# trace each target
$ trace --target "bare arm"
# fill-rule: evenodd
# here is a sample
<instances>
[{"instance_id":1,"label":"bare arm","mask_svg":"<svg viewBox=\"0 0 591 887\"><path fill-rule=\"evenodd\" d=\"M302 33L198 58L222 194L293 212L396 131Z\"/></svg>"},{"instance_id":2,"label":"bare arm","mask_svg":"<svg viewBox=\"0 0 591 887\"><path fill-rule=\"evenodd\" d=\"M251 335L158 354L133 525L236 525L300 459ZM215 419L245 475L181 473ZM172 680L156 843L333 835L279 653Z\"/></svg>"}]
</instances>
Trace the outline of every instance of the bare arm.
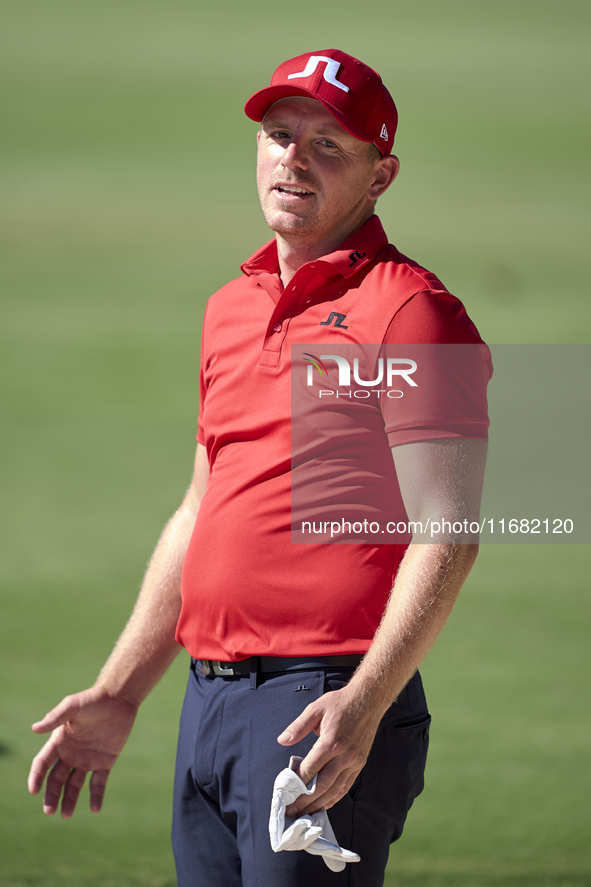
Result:
<instances>
[{"instance_id":1,"label":"bare arm","mask_svg":"<svg viewBox=\"0 0 591 887\"><path fill-rule=\"evenodd\" d=\"M477 545L445 541L432 544L413 543L409 546L399 570L382 622L363 661L347 686L340 690L328 693L307 707L279 738L281 744L292 745L313 730L320 736L300 766L300 774L305 784L318 773L316 791L311 797L303 796L287 811L290 816L333 806L350 788L366 761L382 716L413 675L443 627L477 555ZM417 521L438 515L464 520L477 520L486 458L486 443L479 440L463 439L405 445L394 449L393 454L409 519Z\"/></svg>"},{"instance_id":2,"label":"bare arm","mask_svg":"<svg viewBox=\"0 0 591 887\"><path fill-rule=\"evenodd\" d=\"M38 794L48 772L43 811L50 814L56 813L63 790L62 816L69 817L73 814L87 772L93 771L90 783L91 811L98 812L101 808L108 776L131 731L139 706L173 661L180 649L174 637L180 609L180 581L183 562L201 500L205 492L209 469L205 448L198 444L192 482L179 508L166 526L153 554L133 612L113 651L92 688L67 697L32 728L39 734L54 731L33 761L28 783L31 794Z\"/></svg>"}]
</instances>

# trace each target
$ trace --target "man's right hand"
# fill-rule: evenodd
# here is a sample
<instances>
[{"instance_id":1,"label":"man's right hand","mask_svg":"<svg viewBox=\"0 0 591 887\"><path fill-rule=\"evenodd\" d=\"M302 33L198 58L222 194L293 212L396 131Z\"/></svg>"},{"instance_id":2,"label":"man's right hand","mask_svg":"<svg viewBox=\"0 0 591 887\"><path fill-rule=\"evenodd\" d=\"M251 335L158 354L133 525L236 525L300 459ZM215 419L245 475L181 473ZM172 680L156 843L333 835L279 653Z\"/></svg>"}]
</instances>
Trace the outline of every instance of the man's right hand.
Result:
<instances>
[{"instance_id":1,"label":"man's right hand","mask_svg":"<svg viewBox=\"0 0 591 887\"><path fill-rule=\"evenodd\" d=\"M198 443L192 482L181 504L165 528L152 557L133 613L93 688L67 697L32 728L38 734L54 732L33 761L28 782L29 792L39 794L47 775L43 811L50 815L57 811L61 799L61 813L66 819L72 816L87 773L92 772L90 783L90 806L92 812L98 812L102 806L108 776L129 736L140 704L164 674L181 649L174 636L181 608L180 588L182 567L202 498L206 491L209 466L206 447Z\"/></svg>"},{"instance_id":2,"label":"man's right hand","mask_svg":"<svg viewBox=\"0 0 591 887\"><path fill-rule=\"evenodd\" d=\"M33 760L28 781L30 794L39 794L47 774L43 811L52 816L57 810L63 790L61 814L65 819L72 816L87 773L92 771L90 782L90 807L92 812L99 812L102 806L108 776L126 742L134 723L137 712L137 706L110 695L104 689L92 688L65 698L40 721L32 725L33 732L41 734L53 731L50 738Z\"/></svg>"}]
</instances>

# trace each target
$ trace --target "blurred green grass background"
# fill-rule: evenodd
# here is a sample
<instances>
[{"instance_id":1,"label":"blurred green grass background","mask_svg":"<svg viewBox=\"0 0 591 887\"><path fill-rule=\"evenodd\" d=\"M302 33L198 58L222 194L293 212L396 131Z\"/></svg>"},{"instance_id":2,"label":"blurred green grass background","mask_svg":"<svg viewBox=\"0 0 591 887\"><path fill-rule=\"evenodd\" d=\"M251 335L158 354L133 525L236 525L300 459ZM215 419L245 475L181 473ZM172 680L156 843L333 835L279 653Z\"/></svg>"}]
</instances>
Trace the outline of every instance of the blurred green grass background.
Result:
<instances>
[{"instance_id":1,"label":"blurred green grass background","mask_svg":"<svg viewBox=\"0 0 591 887\"><path fill-rule=\"evenodd\" d=\"M403 168L392 192L379 203L380 216L398 248L432 268L461 297L488 342L589 342L591 321L588 291L589 5L583 2L430 0L330 6L303 0L294 9L254 4L89 0L1 0L0 54L2 126L0 179L2 422L1 606L2 720L0 727L0 881L7 887L167 887L175 882L168 838L176 726L187 662L181 657L146 703L131 740L111 778L105 809L99 817L89 815L86 794L73 820L48 819L24 787L30 759L41 743L28 726L65 695L92 683L131 608L154 541L188 484L194 447L201 315L206 300L269 235L258 210L254 172L254 124L241 113L244 99L267 82L278 62L307 50L338 46L377 67L396 98L401 118L397 146ZM591 663L588 547L493 546L482 551L456 612L423 669L434 719L426 792L411 814L406 835L391 853L388 884L409 887L578 887L591 883L588 677Z\"/></svg>"}]
</instances>

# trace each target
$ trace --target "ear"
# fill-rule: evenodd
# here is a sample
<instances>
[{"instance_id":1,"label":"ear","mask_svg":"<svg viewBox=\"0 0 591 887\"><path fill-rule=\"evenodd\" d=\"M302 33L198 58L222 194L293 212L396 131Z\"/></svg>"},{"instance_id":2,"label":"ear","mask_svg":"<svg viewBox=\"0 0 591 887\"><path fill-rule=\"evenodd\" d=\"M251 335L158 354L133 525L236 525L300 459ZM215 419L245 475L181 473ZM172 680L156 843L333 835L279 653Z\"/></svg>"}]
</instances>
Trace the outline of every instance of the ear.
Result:
<instances>
[{"instance_id":1,"label":"ear","mask_svg":"<svg viewBox=\"0 0 591 887\"><path fill-rule=\"evenodd\" d=\"M368 197L372 200L376 200L385 192L395 179L399 171L400 165L398 157L394 155L388 155L381 158L377 161L373 180L368 191Z\"/></svg>"},{"instance_id":2,"label":"ear","mask_svg":"<svg viewBox=\"0 0 591 887\"><path fill-rule=\"evenodd\" d=\"M262 130L260 128L257 132L257 137L256 135L257 141L257 149L260 143L261 134Z\"/></svg>"}]
</instances>

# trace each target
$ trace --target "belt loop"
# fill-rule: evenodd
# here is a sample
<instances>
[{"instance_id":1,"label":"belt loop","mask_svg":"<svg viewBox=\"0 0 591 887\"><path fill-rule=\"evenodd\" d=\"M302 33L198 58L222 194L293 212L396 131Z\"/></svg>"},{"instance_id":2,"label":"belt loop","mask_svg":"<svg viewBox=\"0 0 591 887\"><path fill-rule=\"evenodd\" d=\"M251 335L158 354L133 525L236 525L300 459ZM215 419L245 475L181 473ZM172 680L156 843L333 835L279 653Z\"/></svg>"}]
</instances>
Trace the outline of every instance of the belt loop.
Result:
<instances>
[{"instance_id":1,"label":"belt loop","mask_svg":"<svg viewBox=\"0 0 591 887\"><path fill-rule=\"evenodd\" d=\"M258 676L259 656L252 656L250 662L250 689L256 690L258 685Z\"/></svg>"}]
</instances>

